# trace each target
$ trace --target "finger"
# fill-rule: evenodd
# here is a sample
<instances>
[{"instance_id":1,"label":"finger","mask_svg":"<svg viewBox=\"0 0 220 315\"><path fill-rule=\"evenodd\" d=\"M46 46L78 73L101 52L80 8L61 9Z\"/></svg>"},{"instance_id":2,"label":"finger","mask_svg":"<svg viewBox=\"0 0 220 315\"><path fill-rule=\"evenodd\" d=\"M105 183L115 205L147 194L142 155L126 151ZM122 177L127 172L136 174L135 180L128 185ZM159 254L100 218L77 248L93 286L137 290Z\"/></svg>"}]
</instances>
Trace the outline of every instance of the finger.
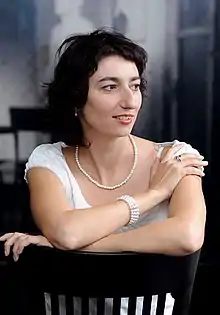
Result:
<instances>
[{"instance_id":1,"label":"finger","mask_svg":"<svg viewBox=\"0 0 220 315\"><path fill-rule=\"evenodd\" d=\"M21 235L23 234L21 233L16 233L18 232L14 233L13 232L12 236L7 239L4 245L5 251L5 255L8 256L10 252L11 247L15 242L17 238Z\"/></svg>"},{"instance_id":2,"label":"finger","mask_svg":"<svg viewBox=\"0 0 220 315\"><path fill-rule=\"evenodd\" d=\"M23 237L18 240L15 244L13 248L13 257L15 261L17 261L19 257L19 255L23 252L24 248L32 243L30 238L27 236L25 237Z\"/></svg>"},{"instance_id":3,"label":"finger","mask_svg":"<svg viewBox=\"0 0 220 315\"><path fill-rule=\"evenodd\" d=\"M18 254L20 250L20 245L22 248L23 251L23 247L24 247L28 245L33 244L38 245L39 243L39 237L37 236L30 235L26 235L26 237L23 237L19 243L18 242L17 250Z\"/></svg>"},{"instance_id":4,"label":"finger","mask_svg":"<svg viewBox=\"0 0 220 315\"><path fill-rule=\"evenodd\" d=\"M160 160L163 160L166 155L168 152L172 147L173 146L166 146L168 147L164 147L162 151L160 156Z\"/></svg>"},{"instance_id":5,"label":"finger","mask_svg":"<svg viewBox=\"0 0 220 315\"><path fill-rule=\"evenodd\" d=\"M199 159L194 158L182 160L182 157L181 159L182 165L185 166L196 166L201 167L199 166L203 167L208 165L208 161L204 161Z\"/></svg>"},{"instance_id":6,"label":"finger","mask_svg":"<svg viewBox=\"0 0 220 315\"><path fill-rule=\"evenodd\" d=\"M160 162L160 158L158 157L156 157L154 163L152 164L151 171L151 176L155 176L154 175L157 169Z\"/></svg>"},{"instance_id":7,"label":"finger","mask_svg":"<svg viewBox=\"0 0 220 315\"><path fill-rule=\"evenodd\" d=\"M20 237L20 238L16 244L15 244L16 246L14 250L14 260L17 261L19 257L19 256L23 251L25 247L31 244L39 244L39 238L38 236L27 235Z\"/></svg>"},{"instance_id":8,"label":"finger","mask_svg":"<svg viewBox=\"0 0 220 315\"><path fill-rule=\"evenodd\" d=\"M196 154L184 153L182 154L181 155L181 159L182 161L186 159L192 159L203 160L204 158L204 156Z\"/></svg>"},{"instance_id":9,"label":"finger","mask_svg":"<svg viewBox=\"0 0 220 315\"><path fill-rule=\"evenodd\" d=\"M205 175L205 174L201 169L194 167L186 167L185 170L185 175L196 175L202 177L206 176Z\"/></svg>"},{"instance_id":10,"label":"finger","mask_svg":"<svg viewBox=\"0 0 220 315\"><path fill-rule=\"evenodd\" d=\"M13 253L15 254L19 254L19 252L22 248L23 245L21 244L24 244L28 238L28 236L27 235L23 235L19 237L18 237L14 244L13 249Z\"/></svg>"},{"instance_id":11,"label":"finger","mask_svg":"<svg viewBox=\"0 0 220 315\"><path fill-rule=\"evenodd\" d=\"M156 158L152 166L151 165L150 176L150 182L154 179L158 169L160 163L160 159L161 158L157 157Z\"/></svg>"},{"instance_id":12,"label":"finger","mask_svg":"<svg viewBox=\"0 0 220 315\"><path fill-rule=\"evenodd\" d=\"M4 241L11 237L14 233L7 233L5 234L0 237L0 241Z\"/></svg>"},{"instance_id":13,"label":"finger","mask_svg":"<svg viewBox=\"0 0 220 315\"><path fill-rule=\"evenodd\" d=\"M173 146L169 147L165 152L164 150L164 154L161 154L161 161L162 163L166 162L171 159L174 158L175 154L176 156L177 154L185 145L184 143L180 143L180 144Z\"/></svg>"}]
</instances>

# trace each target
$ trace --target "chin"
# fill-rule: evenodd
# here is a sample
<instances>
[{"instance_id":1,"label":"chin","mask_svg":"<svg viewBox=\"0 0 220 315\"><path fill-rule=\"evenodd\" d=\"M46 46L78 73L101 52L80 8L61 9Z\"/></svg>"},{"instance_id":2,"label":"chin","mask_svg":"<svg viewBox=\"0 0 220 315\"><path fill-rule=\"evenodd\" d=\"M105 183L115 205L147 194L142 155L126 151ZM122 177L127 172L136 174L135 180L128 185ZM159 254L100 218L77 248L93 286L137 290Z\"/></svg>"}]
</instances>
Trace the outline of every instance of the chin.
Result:
<instances>
[{"instance_id":1,"label":"chin","mask_svg":"<svg viewBox=\"0 0 220 315\"><path fill-rule=\"evenodd\" d=\"M115 131L113 134L112 132L112 136L119 137L125 137L129 135L130 135L132 130L129 128L129 129L121 131L116 132L118 131Z\"/></svg>"},{"instance_id":2,"label":"chin","mask_svg":"<svg viewBox=\"0 0 220 315\"><path fill-rule=\"evenodd\" d=\"M128 126L116 127L111 125L110 127L109 125L104 128L100 129L99 128L99 133L101 133L106 136L108 137L108 136L112 138L116 137L125 137L131 134L133 127L133 125Z\"/></svg>"}]
</instances>

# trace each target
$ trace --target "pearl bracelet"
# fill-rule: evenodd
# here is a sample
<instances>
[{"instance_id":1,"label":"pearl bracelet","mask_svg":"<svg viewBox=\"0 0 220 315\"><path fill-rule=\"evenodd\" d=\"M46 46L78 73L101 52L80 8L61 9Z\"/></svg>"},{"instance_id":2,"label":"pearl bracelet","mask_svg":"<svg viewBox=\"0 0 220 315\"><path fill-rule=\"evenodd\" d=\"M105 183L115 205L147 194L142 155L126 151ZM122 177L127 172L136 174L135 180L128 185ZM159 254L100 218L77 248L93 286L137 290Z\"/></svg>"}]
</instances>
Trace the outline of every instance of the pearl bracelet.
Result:
<instances>
[{"instance_id":1,"label":"pearl bracelet","mask_svg":"<svg viewBox=\"0 0 220 315\"><path fill-rule=\"evenodd\" d=\"M123 195L117 198L117 200L120 200L126 202L129 207L130 211L130 219L127 225L129 225L133 224L137 222L140 216L140 211L136 202L134 198L129 195Z\"/></svg>"}]
</instances>

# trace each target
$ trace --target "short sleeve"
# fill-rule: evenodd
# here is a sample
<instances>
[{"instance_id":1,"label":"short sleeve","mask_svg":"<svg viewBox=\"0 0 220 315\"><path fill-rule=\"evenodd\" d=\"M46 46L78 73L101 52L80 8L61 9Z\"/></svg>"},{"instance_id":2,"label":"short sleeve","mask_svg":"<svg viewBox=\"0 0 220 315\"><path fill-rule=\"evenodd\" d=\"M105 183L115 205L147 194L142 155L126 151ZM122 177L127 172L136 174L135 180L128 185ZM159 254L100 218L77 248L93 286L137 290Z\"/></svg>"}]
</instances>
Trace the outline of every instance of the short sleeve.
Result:
<instances>
[{"instance_id":1,"label":"short sleeve","mask_svg":"<svg viewBox=\"0 0 220 315\"><path fill-rule=\"evenodd\" d=\"M157 155L159 158L161 154L164 148L164 147L168 146L172 146L174 147L179 144L182 143L185 145L174 155L177 156L185 153L190 154L200 155L200 153L197 149L193 148L190 144L183 142L177 141L179 140L175 140L171 142L169 142L159 143L158 146ZM204 167L202 166L198 168L202 168L200 169L204 170Z\"/></svg>"},{"instance_id":2,"label":"short sleeve","mask_svg":"<svg viewBox=\"0 0 220 315\"><path fill-rule=\"evenodd\" d=\"M191 146L190 144L183 142L184 144L183 148L180 149L180 151L178 151L177 155L180 155L185 153L190 154L188 153L193 154L200 155L199 151ZM175 146L180 143L182 143L177 140L175 140L173 146Z\"/></svg>"},{"instance_id":3,"label":"short sleeve","mask_svg":"<svg viewBox=\"0 0 220 315\"><path fill-rule=\"evenodd\" d=\"M169 146L175 146L181 143L185 144L184 145L176 154L176 155L180 155L186 153L195 154L200 155L199 151L191 146L190 144L183 142L177 141L179 140L175 140L171 142L169 142L159 143L158 146L157 155L159 158L161 154L164 148L164 147Z\"/></svg>"},{"instance_id":4,"label":"short sleeve","mask_svg":"<svg viewBox=\"0 0 220 315\"><path fill-rule=\"evenodd\" d=\"M27 173L31 168L38 167L43 167L48 169L55 173L60 179L63 183L62 169L61 160L61 152L52 144L41 144L34 149L30 155L27 162L25 166L24 177L24 178L27 183Z\"/></svg>"}]
</instances>

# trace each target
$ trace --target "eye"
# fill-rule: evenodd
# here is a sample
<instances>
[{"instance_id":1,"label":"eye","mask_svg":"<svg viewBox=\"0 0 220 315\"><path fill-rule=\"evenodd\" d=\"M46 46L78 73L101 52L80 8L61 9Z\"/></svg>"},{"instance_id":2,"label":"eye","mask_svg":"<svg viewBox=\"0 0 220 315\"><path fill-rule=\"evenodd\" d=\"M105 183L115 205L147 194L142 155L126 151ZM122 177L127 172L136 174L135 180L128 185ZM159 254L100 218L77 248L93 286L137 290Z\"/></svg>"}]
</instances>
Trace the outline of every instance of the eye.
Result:
<instances>
[{"instance_id":1,"label":"eye","mask_svg":"<svg viewBox=\"0 0 220 315\"><path fill-rule=\"evenodd\" d=\"M102 87L103 90L107 91L111 91L116 89L117 87L117 85L115 84L110 84L112 85L107 85Z\"/></svg>"},{"instance_id":2,"label":"eye","mask_svg":"<svg viewBox=\"0 0 220 315\"><path fill-rule=\"evenodd\" d=\"M136 91L140 90L140 83L136 83L136 84L131 85L131 87L130 87L132 91Z\"/></svg>"}]
</instances>

